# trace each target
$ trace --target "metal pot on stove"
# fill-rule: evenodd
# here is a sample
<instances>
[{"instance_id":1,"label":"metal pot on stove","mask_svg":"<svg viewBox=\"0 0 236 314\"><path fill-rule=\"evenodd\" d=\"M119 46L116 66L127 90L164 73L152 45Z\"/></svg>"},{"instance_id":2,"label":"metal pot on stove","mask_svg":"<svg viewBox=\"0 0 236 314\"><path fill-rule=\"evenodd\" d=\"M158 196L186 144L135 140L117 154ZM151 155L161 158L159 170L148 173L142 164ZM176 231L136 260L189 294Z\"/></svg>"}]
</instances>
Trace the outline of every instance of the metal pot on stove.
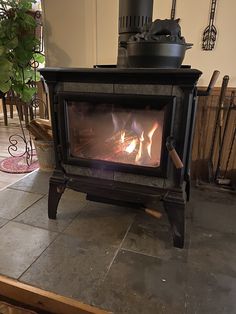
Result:
<instances>
[{"instance_id":1,"label":"metal pot on stove","mask_svg":"<svg viewBox=\"0 0 236 314\"><path fill-rule=\"evenodd\" d=\"M175 20L171 20L167 19L163 20L158 19L148 25L146 25L142 32L131 37L125 44L127 52L127 59L128 67L143 68L179 68L184 60L186 50L191 48L193 44L186 43L184 37L181 36L181 30L179 24L179 19Z\"/></svg>"}]
</instances>

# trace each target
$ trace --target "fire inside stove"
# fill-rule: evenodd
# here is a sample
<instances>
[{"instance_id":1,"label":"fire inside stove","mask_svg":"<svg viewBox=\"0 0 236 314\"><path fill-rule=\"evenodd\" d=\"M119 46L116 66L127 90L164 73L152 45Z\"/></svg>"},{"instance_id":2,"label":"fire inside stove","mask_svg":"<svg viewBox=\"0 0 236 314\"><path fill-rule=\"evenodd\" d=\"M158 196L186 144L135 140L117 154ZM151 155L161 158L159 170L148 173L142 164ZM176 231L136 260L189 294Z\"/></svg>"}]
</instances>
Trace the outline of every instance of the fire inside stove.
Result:
<instances>
[{"instance_id":1,"label":"fire inside stove","mask_svg":"<svg viewBox=\"0 0 236 314\"><path fill-rule=\"evenodd\" d=\"M128 109L121 106L103 103L99 104L95 104L88 102L69 101L67 104L68 129L69 135L68 141L70 144L70 156L85 159L99 160L141 166L158 167L160 164L162 141L162 135L164 115L164 110L155 110L147 105L140 108L133 107Z\"/></svg>"}]
</instances>

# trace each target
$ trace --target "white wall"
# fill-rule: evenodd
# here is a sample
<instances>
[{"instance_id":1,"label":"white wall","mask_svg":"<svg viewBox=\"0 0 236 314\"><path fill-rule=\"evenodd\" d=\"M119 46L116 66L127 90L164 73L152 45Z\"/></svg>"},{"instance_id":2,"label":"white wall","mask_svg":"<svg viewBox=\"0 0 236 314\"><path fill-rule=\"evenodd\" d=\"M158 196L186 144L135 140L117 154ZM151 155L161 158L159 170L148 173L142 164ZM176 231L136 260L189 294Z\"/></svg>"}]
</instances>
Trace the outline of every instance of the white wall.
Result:
<instances>
[{"instance_id":1,"label":"white wall","mask_svg":"<svg viewBox=\"0 0 236 314\"><path fill-rule=\"evenodd\" d=\"M44 4L46 27L46 54L48 66L55 66L86 67L95 64L116 64L117 58L118 24L118 0L43 0ZM207 85L213 70L217 69L221 71L220 77L216 85L221 86L222 78L226 74L230 76L230 86L236 86L236 67L235 62L236 46L236 42L234 33L236 29L236 20L235 16L236 8L236 0L218 1L217 9L215 19L215 25L218 31L218 36L215 49L212 51L205 51L201 50L201 38L203 30L207 25L209 20L210 0L177 0L176 17L180 17L180 23L183 35L187 41L194 44L193 48L187 51L184 64L191 64L192 68L196 68L204 72L198 85ZM171 9L172 0L154 0L154 19L159 18L169 18Z\"/></svg>"},{"instance_id":2,"label":"white wall","mask_svg":"<svg viewBox=\"0 0 236 314\"><path fill-rule=\"evenodd\" d=\"M45 33L45 44L46 66L57 67L91 67L94 63L96 59L96 0L42 0L42 6L44 15Z\"/></svg>"},{"instance_id":3,"label":"white wall","mask_svg":"<svg viewBox=\"0 0 236 314\"><path fill-rule=\"evenodd\" d=\"M202 78L200 79L199 84L206 85L208 82L212 73L216 69L222 73L216 85L221 85L222 77L226 74L230 76L230 86L236 86L236 64L235 60L236 50L236 42L234 34L236 30L236 20L235 16L236 8L236 0L217 1L217 5L215 19L214 23L217 29L218 33L215 49L212 51L203 51L201 48L201 42L203 30L208 24L209 20L210 0L177 0L176 17L180 17L181 21L180 22L182 33L187 42L192 42L194 45L192 49L187 51L184 63L187 64L191 64L193 68L197 68L203 72ZM169 18L171 6L171 1L155 0L154 14L154 18Z\"/></svg>"},{"instance_id":4,"label":"white wall","mask_svg":"<svg viewBox=\"0 0 236 314\"><path fill-rule=\"evenodd\" d=\"M116 64L117 60L118 38L118 18L119 2L116 0L96 0L97 4L97 26L96 24L97 32L97 64Z\"/></svg>"},{"instance_id":5,"label":"white wall","mask_svg":"<svg viewBox=\"0 0 236 314\"><path fill-rule=\"evenodd\" d=\"M236 8L236 0L218 1L215 19L215 25L218 31L218 35L215 49L212 51L203 51L201 48L201 39L204 28L208 25L210 6L210 0L177 0L176 17L180 17L180 22L182 33L186 41L194 44L193 48L187 51L183 64L189 64L194 68L201 70L204 73L199 81L199 85L207 85L214 70L219 70L221 74L216 85L221 86L222 78L226 74L230 76L230 81L229 86L236 86L236 66L235 62L236 48L236 42L234 34L236 30L236 20L235 16ZM105 64L112 63L116 63L116 56L117 52L116 48L117 42L114 42L114 34L117 35L117 26L118 14L118 0L97 0L99 8L99 12L103 12L103 18L98 19L97 30L99 44L98 49L99 62ZM153 19L159 18L163 19L170 18L171 5L172 1L160 0L154 0L154 8ZM114 23L110 23L111 18ZM102 33L105 28L106 32ZM109 17L109 24L107 19Z\"/></svg>"}]
</instances>

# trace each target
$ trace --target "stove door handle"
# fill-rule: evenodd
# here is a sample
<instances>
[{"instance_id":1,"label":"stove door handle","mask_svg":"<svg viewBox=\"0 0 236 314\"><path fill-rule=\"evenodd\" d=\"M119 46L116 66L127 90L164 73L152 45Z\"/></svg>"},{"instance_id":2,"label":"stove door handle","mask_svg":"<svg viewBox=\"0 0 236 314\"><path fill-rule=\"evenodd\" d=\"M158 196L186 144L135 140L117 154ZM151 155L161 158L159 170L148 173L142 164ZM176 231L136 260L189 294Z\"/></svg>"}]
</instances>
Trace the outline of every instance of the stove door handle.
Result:
<instances>
[{"instance_id":1,"label":"stove door handle","mask_svg":"<svg viewBox=\"0 0 236 314\"><path fill-rule=\"evenodd\" d=\"M169 151L169 154L172 161L177 169L182 169L184 166L179 156L174 148L173 149Z\"/></svg>"},{"instance_id":2,"label":"stove door handle","mask_svg":"<svg viewBox=\"0 0 236 314\"><path fill-rule=\"evenodd\" d=\"M169 155L172 161L177 169L182 169L184 167L183 163L180 158L174 147L174 138L171 136L170 135L167 139L166 144L167 149L169 153Z\"/></svg>"}]
</instances>

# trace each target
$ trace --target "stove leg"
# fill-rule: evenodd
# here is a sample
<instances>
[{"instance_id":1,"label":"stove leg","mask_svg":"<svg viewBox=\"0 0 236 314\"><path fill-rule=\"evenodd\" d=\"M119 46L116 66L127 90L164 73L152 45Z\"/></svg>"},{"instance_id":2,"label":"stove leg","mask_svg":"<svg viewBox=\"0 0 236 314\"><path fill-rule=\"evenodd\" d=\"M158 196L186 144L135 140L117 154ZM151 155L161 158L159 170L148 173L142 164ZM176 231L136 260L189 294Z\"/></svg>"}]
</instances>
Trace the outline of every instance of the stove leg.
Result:
<instances>
[{"instance_id":1,"label":"stove leg","mask_svg":"<svg viewBox=\"0 0 236 314\"><path fill-rule=\"evenodd\" d=\"M59 171L55 171L53 175L50 179L49 184L48 206L48 217L51 219L56 219L57 211L58 204L64 191L66 187L66 181L63 175Z\"/></svg>"},{"instance_id":2,"label":"stove leg","mask_svg":"<svg viewBox=\"0 0 236 314\"><path fill-rule=\"evenodd\" d=\"M178 201L165 199L164 202L164 207L168 217L171 226L173 239L173 243L174 247L181 248L185 247L184 246L185 226L185 204L184 200L181 202Z\"/></svg>"}]
</instances>

